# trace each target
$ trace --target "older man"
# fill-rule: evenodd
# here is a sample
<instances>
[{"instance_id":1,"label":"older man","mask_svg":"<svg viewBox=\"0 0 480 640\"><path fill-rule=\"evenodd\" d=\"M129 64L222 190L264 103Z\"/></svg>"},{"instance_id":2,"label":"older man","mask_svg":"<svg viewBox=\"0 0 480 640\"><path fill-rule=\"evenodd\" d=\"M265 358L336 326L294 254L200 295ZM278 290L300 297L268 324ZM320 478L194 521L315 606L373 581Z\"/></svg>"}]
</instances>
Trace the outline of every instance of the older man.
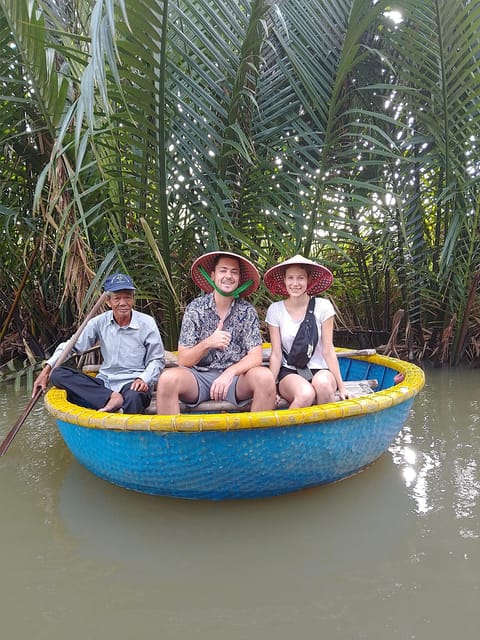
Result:
<instances>
[{"instance_id":1,"label":"older man","mask_svg":"<svg viewBox=\"0 0 480 640\"><path fill-rule=\"evenodd\" d=\"M257 312L245 298L259 287L260 277L254 265L245 258L229 252L212 252L199 257L192 266L192 278L207 294L192 301L187 307L183 316L178 348L178 367L165 370L157 384L157 414L179 414L179 400L193 407L205 400L226 400L239 406L252 400L251 411L270 410L274 408L276 396L275 382L271 371L262 365L262 342Z\"/></svg>"},{"instance_id":2,"label":"older man","mask_svg":"<svg viewBox=\"0 0 480 640\"><path fill-rule=\"evenodd\" d=\"M35 381L33 391L34 396L39 387L45 390L49 382L62 389L66 389L68 399L74 403L101 411L114 412L121 409L124 413L143 413L151 400L153 387L165 365L165 356L163 344L157 324L151 316L137 311L133 308L135 300L135 287L131 278L124 273L117 273L107 277L104 284L109 310L89 320L75 345L74 350L80 353L99 343L103 360L97 376L91 377L79 371L62 366L52 369L67 343L60 344Z\"/></svg>"}]
</instances>

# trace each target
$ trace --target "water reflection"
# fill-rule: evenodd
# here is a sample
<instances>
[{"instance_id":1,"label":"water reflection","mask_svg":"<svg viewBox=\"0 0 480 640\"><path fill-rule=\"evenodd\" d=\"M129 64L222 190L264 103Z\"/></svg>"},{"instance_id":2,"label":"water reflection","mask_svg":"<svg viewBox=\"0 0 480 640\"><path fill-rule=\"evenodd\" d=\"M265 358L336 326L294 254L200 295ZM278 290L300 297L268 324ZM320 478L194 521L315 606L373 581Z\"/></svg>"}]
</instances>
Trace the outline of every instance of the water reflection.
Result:
<instances>
[{"instance_id":1,"label":"water reflection","mask_svg":"<svg viewBox=\"0 0 480 640\"><path fill-rule=\"evenodd\" d=\"M454 383L450 371L444 370L427 376L427 382L424 390L417 399L412 410L410 420L391 448L394 462L401 468L405 484L416 504L416 512L421 515L447 508L452 509L456 519L462 522L458 533L463 537L476 538L480 535L477 507L480 484L478 469L480 406L477 391L480 373L476 370L457 371Z\"/></svg>"},{"instance_id":2,"label":"water reflection","mask_svg":"<svg viewBox=\"0 0 480 640\"><path fill-rule=\"evenodd\" d=\"M358 476L341 483L275 498L260 500L209 502L193 502L134 494L108 484L92 475L75 462L69 466L59 493L58 514L86 557L103 557L126 565L131 559L145 571L158 570L158 564L152 565L152 556L159 562L162 574L199 576L214 572L226 579L235 564L235 574L252 571L259 576L300 572L304 576L315 574L327 575L332 571L349 571L369 562L373 553L379 561L387 561L395 546L404 544L408 522L405 516L409 509L408 497L391 462L385 457ZM356 530L357 542L353 547L349 542L352 530ZM121 523L113 535L114 523ZM135 555L131 555L132 543L135 547ZM275 560L280 552L282 561Z\"/></svg>"}]
</instances>

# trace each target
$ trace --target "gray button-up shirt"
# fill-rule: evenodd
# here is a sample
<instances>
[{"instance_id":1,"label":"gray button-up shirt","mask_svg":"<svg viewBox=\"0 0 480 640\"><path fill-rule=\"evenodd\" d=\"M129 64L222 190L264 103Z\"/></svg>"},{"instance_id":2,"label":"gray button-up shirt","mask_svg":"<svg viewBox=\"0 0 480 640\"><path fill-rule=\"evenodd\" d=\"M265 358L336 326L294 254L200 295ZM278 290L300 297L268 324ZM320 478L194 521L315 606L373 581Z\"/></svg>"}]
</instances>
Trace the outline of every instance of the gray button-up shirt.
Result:
<instances>
[{"instance_id":1,"label":"gray button-up shirt","mask_svg":"<svg viewBox=\"0 0 480 640\"><path fill-rule=\"evenodd\" d=\"M197 363L196 367L213 369L222 371L240 360L253 348L262 344L258 315L253 305L244 299L240 298L234 300L228 314L223 322L223 330L231 333L231 342L225 350L217 349L212 349ZM186 347L191 347L208 337L217 329L219 322L219 317L216 310L213 293L209 293L193 300L186 308L183 318L179 340L179 345Z\"/></svg>"},{"instance_id":2,"label":"gray button-up shirt","mask_svg":"<svg viewBox=\"0 0 480 640\"><path fill-rule=\"evenodd\" d=\"M165 365L165 354L163 344L158 327L153 317L132 309L132 317L129 325L121 328L114 319L113 312L109 310L91 319L88 323L75 344L74 351L82 353L96 344L100 345L103 361L99 369L98 378L102 380L107 388L118 391L127 383L139 377L152 389ZM51 367L55 364L67 343L65 342L58 346L54 354L47 362Z\"/></svg>"}]
</instances>

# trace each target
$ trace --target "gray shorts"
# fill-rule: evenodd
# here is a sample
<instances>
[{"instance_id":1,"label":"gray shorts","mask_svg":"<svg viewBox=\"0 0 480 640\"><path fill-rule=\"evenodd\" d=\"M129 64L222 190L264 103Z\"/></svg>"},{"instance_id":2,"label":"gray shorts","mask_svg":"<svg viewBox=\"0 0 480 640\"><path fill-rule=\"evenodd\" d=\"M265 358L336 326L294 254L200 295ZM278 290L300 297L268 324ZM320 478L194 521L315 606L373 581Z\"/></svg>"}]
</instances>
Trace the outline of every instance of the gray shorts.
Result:
<instances>
[{"instance_id":1,"label":"gray shorts","mask_svg":"<svg viewBox=\"0 0 480 640\"><path fill-rule=\"evenodd\" d=\"M210 369L208 370L200 370L196 368L190 368L190 370L195 377L198 386L199 394L196 402L192 403L184 402L180 397L180 399L187 407L195 407L202 402L207 400L211 400L210 395L210 388L215 379L219 377L223 371ZM239 377L235 376L228 390L225 400L233 405L242 406L250 402L251 398L239 402L236 398L236 385Z\"/></svg>"}]
</instances>

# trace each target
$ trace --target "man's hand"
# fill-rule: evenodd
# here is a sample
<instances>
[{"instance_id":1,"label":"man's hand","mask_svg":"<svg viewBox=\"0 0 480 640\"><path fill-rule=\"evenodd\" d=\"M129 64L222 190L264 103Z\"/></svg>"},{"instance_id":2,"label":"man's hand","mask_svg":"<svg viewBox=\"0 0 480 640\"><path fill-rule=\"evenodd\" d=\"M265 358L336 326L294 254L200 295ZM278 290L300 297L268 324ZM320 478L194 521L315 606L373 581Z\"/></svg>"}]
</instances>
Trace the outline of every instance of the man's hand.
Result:
<instances>
[{"instance_id":1,"label":"man's hand","mask_svg":"<svg viewBox=\"0 0 480 640\"><path fill-rule=\"evenodd\" d=\"M210 390L210 399L217 401L221 401L225 400L229 388L233 380L235 374L230 372L227 368L212 384Z\"/></svg>"},{"instance_id":2,"label":"man's hand","mask_svg":"<svg viewBox=\"0 0 480 640\"><path fill-rule=\"evenodd\" d=\"M37 394L40 389L44 393L49 383L51 369L50 365L47 364L42 370L33 383L32 396L33 398Z\"/></svg>"},{"instance_id":3,"label":"man's hand","mask_svg":"<svg viewBox=\"0 0 480 640\"><path fill-rule=\"evenodd\" d=\"M131 389L137 391L143 392L147 392L148 390L148 386L141 378L137 378L132 382L131 387Z\"/></svg>"},{"instance_id":4,"label":"man's hand","mask_svg":"<svg viewBox=\"0 0 480 640\"><path fill-rule=\"evenodd\" d=\"M231 339L231 334L228 332L223 330L223 320L220 320L217 328L214 332L208 339L209 343L209 348L225 350L229 346Z\"/></svg>"}]
</instances>

